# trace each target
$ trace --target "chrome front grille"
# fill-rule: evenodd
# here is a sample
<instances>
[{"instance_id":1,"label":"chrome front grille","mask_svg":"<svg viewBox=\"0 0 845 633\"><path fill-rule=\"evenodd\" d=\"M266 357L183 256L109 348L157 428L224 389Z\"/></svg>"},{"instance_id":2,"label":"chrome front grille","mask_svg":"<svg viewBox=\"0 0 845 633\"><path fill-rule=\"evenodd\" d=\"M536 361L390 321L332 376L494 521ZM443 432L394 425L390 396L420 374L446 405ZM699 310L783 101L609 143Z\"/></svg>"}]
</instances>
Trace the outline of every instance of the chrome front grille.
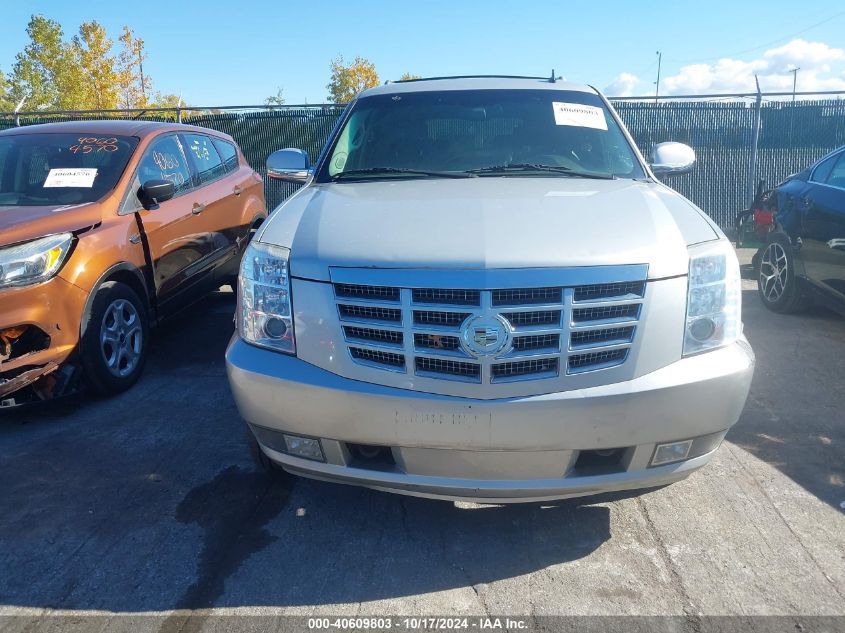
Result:
<instances>
[{"instance_id":1,"label":"chrome front grille","mask_svg":"<svg viewBox=\"0 0 845 633\"><path fill-rule=\"evenodd\" d=\"M458 329L471 313L463 312L441 311L419 310L414 310L413 315L413 320L415 325L424 326L432 326L441 328Z\"/></svg>"},{"instance_id":2,"label":"chrome front grille","mask_svg":"<svg viewBox=\"0 0 845 633\"><path fill-rule=\"evenodd\" d=\"M454 379L460 379L469 380L475 382L480 382L481 373L479 365L475 363L436 358L432 358L423 356L417 356L415 360L416 372L422 375L429 374L433 374L439 377L450 377Z\"/></svg>"},{"instance_id":3,"label":"chrome front grille","mask_svg":"<svg viewBox=\"0 0 845 633\"><path fill-rule=\"evenodd\" d=\"M437 379L479 383L492 383L548 379L613 368L625 364L635 343L646 291L646 282L641 280L583 285L480 289L462 288L407 288L395 286L334 283L334 294L343 336L353 362L373 368Z\"/></svg>"},{"instance_id":4,"label":"chrome front grille","mask_svg":"<svg viewBox=\"0 0 845 633\"><path fill-rule=\"evenodd\" d=\"M640 308L639 304L627 304L625 305L599 306L597 307L577 308L573 310L573 323L579 323L601 321L626 320L637 320Z\"/></svg>"},{"instance_id":5,"label":"chrome front grille","mask_svg":"<svg viewBox=\"0 0 845 633\"><path fill-rule=\"evenodd\" d=\"M504 313L505 318L515 329L524 328L559 325L561 318L561 310L540 310L542 311L518 312Z\"/></svg>"},{"instance_id":6,"label":"chrome front grille","mask_svg":"<svg viewBox=\"0 0 845 633\"><path fill-rule=\"evenodd\" d=\"M390 301L399 302L399 289L394 287L372 286L353 284L335 284L335 290L336 296L346 298Z\"/></svg>"},{"instance_id":7,"label":"chrome front grille","mask_svg":"<svg viewBox=\"0 0 845 633\"><path fill-rule=\"evenodd\" d=\"M405 368L405 358L403 354L350 346L349 350L354 359L370 364L383 365L395 368Z\"/></svg>"},{"instance_id":8,"label":"chrome front grille","mask_svg":"<svg viewBox=\"0 0 845 633\"><path fill-rule=\"evenodd\" d=\"M480 305L480 290L454 289L412 289L412 299L414 303L467 306L476 306Z\"/></svg>"},{"instance_id":9,"label":"chrome front grille","mask_svg":"<svg viewBox=\"0 0 845 633\"><path fill-rule=\"evenodd\" d=\"M460 339L455 336L436 334L431 334L415 333L414 338L415 348L422 349L455 351L460 348Z\"/></svg>"},{"instance_id":10,"label":"chrome front grille","mask_svg":"<svg viewBox=\"0 0 845 633\"><path fill-rule=\"evenodd\" d=\"M603 351L569 356L568 363L569 372L574 372L583 371L617 365L624 361L627 355L627 349L616 349L618 350Z\"/></svg>"},{"instance_id":11,"label":"chrome front grille","mask_svg":"<svg viewBox=\"0 0 845 633\"><path fill-rule=\"evenodd\" d=\"M401 323L402 319L401 310L392 308L387 308L372 306L360 306L356 305L340 304L339 309L341 318L345 320L356 321L384 321L397 323Z\"/></svg>"},{"instance_id":12,"label":"chrome front grille","mask_svg":"<svg viewBox=\"0 0 845 633\"><path fill-rule=\"evenodd\" d=\"M542 304L560 303L562 295L562 288L558 287L548 287L546 288L510 289L498 289L492 291L492 306L498 306Z\"/></svg>"},{"instance_id":13,"label":"chrome front grille","mask_svg":"<svg viewBox=\"0 0 845 633\"><path fill-rule=\"evenodd\" d=\"M615 327L577 331L572 332L570 338L571 347L575 349L589 347L593 347L599 344L624 343L631 343L635 329L632 325L625 327Z\"/></svg>"},{"instance_id":14,"label":"chrome front grille","mask_svg":"<svg viewBox=\"0 0 845 633\"><path fill-rule=\"evenodd\" d=\"M543 349L559 351L560 343L560 334L541 334L539 335L533 335L515 336L513 340L513 347L514 351L542 350Z\"/></svg>"},{"instance_id":15,"label":"chrome front grille","mask_svg":"<svg viewBox=\"0 0 845 633\"><path fill-rule=\"evenodd\" d=\"M528 375L535 376L549 373L549 377L558 375L558 370L559 358L545 358L520 361L516 361L494 364L492 367L492 379L494 382L511 378L516 378Z\"/></svg>"},{"instance_id":16,"label":"chrome front grille","mask_svg":"<svg viewBox=\"0 0 845 633\"><path fill-rule=\"evenodd\" d=\"M574 289L574 301L593 301L610 298L615 299L635 298L643 296L645 283L644 281L631 282L600 284L584 286L579 286Z\"/></svg>"},{"instance_id":17,"label":"chrome front grille","mask_svg":"<svg viewBox=\"0 0 845 633\"><path fill-rule=\"evenodd\" d=\"M403 342L403 333L399 331L383 329L379 329L351 326L344 326L344 334L348 340L367 342L376 342L401 346Z\"/></svg>"}]
</instances>

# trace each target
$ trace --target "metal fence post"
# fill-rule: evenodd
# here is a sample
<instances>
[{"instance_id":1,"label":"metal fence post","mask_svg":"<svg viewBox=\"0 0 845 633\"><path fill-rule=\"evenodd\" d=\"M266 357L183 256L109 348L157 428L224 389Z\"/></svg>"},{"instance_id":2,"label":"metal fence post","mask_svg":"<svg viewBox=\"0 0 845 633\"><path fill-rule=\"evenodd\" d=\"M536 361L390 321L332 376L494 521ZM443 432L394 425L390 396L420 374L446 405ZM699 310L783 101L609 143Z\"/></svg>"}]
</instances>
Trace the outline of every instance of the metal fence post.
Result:
<instances>
[{"instance_id":1,"label":"metal fence post","mask_svg":"<svg viewBox=\"0 0 845 633\"><path fill-rule=\"evenodd\" d=\"M178 107L177 110L177 121L180 125L182 122L182 111L181 107Z\"/></svg>"},{"instance_id":2,"label":"metal fence post","mask_svg":"<svg viewBox=\"0 0 845 633\"><path fill-rule=\"evenodd\" d=\"M753 198L755 194L756 190L758 151L759 137L761 125L761 116L762 96L756 74L755 79L757 82L757 91L754 108L754 118L751 145L751 151L748 188Z\"/></svg>"},{"instance_id":3,"label":"metal fence post","mask_svg":"<svg viewBox=\"0 0 845 633\"><path fill-rule=\"evenodd\" d=\"M26 96L23 96L16 106L14 110L15 118L15 123L16 127L20 127L20 117L19 113L26 99Z\"/></svg>"}]
</instances>

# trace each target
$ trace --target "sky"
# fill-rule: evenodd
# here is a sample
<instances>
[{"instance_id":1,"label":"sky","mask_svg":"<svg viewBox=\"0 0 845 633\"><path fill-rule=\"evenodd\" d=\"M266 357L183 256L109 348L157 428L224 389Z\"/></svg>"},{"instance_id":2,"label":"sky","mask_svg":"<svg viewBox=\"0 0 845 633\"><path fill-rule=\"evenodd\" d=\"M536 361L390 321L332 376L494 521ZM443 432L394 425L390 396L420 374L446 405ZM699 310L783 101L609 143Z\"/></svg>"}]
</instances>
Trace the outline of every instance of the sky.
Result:
<instances>
[{"instance_id":1,"label":"sky","mask_svg":"<svg viewBox=\"0 0 845 633\"><path fill-rule=\"evenodd\" d=\"M361 55L374 63L381 80L397 79L405 72L423 76L482 74L548 75L553 71L569 80L594 85L610 96L654 95L659 50L662 54L660 94L753 92L755 72L759 75L762 91L791 91L794 67L798 67L797 90L845 90L845 5L842 0L743 2L739 0L707 0L695 3L606 0L602 2L464 0L413 2L398 0L347 1L219 0L135 3L124 0L0 0L0 70L8 74L18 53L27 43L25 28L31 14L39 13L59 21L69 38L83 21L97 19L115 39L125 23L146 41L148 58L144 66L158 91L180 95L193 106L244 105L258 104L281 88L287 104L326 102L330 61L341 54L347 61Z\"/></svg>"}]
</instances>

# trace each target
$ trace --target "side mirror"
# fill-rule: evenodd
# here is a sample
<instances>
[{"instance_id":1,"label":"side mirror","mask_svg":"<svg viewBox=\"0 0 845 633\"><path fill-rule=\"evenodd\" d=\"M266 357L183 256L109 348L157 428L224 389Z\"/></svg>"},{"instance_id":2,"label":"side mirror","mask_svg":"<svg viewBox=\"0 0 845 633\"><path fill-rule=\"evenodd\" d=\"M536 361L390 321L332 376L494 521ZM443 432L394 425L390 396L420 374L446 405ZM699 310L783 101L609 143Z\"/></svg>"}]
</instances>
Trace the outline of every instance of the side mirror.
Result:
<instances>
[{"instance_id":1,"label":"side mirror","mask_svg":"<svg viewBox=\"0 0 845 633\"><path fill-rule=\"evenodd\" d=\"M144 182L140 191L141 197L143 202L153 205L157 205L174 197L175 193L175 184L169 181L158 179L152 179Z\"/></svg>"},{"instance_id":2,"label":"side mirror","mask_svg":"<svg viewBox=\"0 0 845 633\"><path fill-rule=\"evenodd\" d=\"M650 167L655 176L671 176L685 174L692 170L696 160L695 152L692 148L685 144L674 142L664 142L654 146L651 153Z\"/></svg>"},{"instance_id":3,"label":"side mirror","mask_svg":"<svg viewBox=\"0 0 845 633\"><path fill-rule=\"evenodd\" d=\"M305 183L311 175L309 160L307 152L299 149L288 148L276 151L269 156L266 163L267 169L267 176L272 179L296 183Z\"/></svg>"}]
</instances>

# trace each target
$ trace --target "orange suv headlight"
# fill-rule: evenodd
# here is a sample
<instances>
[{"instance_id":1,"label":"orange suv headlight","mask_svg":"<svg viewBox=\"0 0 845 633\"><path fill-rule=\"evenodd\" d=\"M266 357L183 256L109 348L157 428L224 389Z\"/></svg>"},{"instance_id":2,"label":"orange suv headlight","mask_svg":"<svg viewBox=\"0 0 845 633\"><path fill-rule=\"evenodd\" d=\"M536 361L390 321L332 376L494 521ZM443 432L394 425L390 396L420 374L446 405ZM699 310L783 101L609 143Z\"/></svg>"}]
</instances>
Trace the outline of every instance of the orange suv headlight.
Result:
<instances>
[{"instance_id":1,"label":"orange suv headlight","mask_svg":"<svg viewBox=\"0 0 845 633\"><path fill-rule=\"evenodd\" d=\"M0 288L30 285L45 281L55 275L61 267L70 249L73 239L72 233L62 233L0 249Z\"/></svg>"}]
</instances>

